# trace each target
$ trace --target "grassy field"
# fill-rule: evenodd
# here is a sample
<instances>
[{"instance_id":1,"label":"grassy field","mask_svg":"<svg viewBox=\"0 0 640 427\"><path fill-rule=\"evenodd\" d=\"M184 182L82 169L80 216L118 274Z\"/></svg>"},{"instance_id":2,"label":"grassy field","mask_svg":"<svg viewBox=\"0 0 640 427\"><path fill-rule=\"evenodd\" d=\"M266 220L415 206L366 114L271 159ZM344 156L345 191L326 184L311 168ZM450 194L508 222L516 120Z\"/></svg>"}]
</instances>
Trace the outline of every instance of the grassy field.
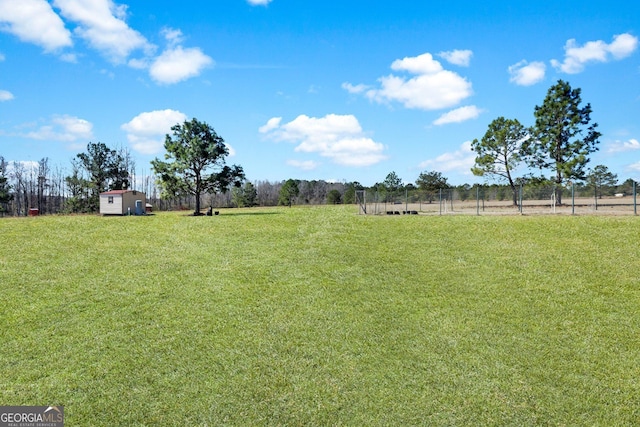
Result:
<instances>
[{"instance_id":1,"label":"grassy field","mask_svg":"<svg viewBox=\"0 0 640 427\"><path fill-rule=\"evenodd\" d=\"M550 425L619 426L640 424L640 221L637 217L541 216L476 217L472 216L357 216L355 206L224 210L217 217L189 217L182 213L162 213L147 217L58 216L0 220L0 405L64 405L67 426L298 425L378 426L399 425Z\"/></svg>"}]
</instances>

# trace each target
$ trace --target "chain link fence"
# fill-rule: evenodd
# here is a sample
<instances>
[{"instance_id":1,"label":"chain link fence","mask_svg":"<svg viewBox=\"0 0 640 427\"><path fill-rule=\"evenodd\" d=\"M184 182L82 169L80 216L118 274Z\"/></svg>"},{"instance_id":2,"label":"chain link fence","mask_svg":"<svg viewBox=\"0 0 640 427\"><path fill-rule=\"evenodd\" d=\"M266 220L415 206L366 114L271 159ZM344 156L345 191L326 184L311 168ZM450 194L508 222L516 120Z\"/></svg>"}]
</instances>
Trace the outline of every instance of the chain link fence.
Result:
<instances>
[{"instance_id":1,"label":"chain link fence","mask_svg":"<svg viewBox=\"0 0 640 427\"><path fill-rule=\"evenodd\" d=\"M532 215L548 215L552 214L571 215L638 215L637 196L637 187L634 182L632 190L628 193L613 193L594 188L576 188L575 184L562 187L554 185L522 185L517 187L515 192L506 187L486 186L477 186L466 188L444 189L429 192L414 190L396 194L381 193L377 191L361 190L355 195L359 214L376 215Z\"/></svg>"}]
</instances>

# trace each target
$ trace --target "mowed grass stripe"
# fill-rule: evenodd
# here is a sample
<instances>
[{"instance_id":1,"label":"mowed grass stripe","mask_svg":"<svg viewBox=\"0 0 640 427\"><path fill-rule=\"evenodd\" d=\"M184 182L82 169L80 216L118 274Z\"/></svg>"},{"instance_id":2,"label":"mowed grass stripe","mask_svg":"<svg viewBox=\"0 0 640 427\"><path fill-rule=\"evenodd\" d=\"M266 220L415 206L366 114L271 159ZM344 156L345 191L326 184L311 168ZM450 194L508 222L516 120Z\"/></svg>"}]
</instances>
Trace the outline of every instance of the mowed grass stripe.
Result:
<instances>
[{"instance_id":1,"label":"mowed grass stripe","mask_svg":"<svg viewBox=\"0 0 640 427\"><path fill-rule=\"evenodd\" d=\"M57 216L0 220L0 402L7 405L64 404L68 425L632 425L640 421L639 345L638 219L633 217L368 217L355 215L355 207L318 207L224 210L220 216L195 218L179 213L162 213L148 217Z\"/></svg>"}]
</instances>

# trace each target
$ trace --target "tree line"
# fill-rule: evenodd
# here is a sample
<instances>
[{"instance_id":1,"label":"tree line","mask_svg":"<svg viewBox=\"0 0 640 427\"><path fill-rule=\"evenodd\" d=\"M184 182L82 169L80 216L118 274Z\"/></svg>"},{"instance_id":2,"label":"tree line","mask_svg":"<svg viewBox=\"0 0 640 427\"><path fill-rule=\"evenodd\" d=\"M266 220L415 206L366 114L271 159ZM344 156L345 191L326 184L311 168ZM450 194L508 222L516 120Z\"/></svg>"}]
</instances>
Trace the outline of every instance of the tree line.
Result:
<instances>
[{"instance_id":1,"label":"tree line","mask_svg":"<svg viewBox=\"0 0 640 427\"><path fill-rule=\"evenodd\" d=\"M229 151L223 140L209 124L193 119L171 127L172 133L165 136L165 159L153 159L149 174L136 175L136 164L127 148L113 149L102 143L88 143L86 151L77 155L71 162L71 174L67 175L63 169L51 167L47 157L36 163L7 162L0 155L0 215L27 215L30 209L37 209L41 213L96 213L99 209L99 194L104 191L134 189L144 192L150 202L160 209L194 209L194 215L201 214L202 205L213 207L243 207L303 204L356 204L358 192L366 191L380 202L403 200L433 202L443 190L455 189L459 198L466 198L479 184L452 187L439 171L422 171L413 183L406 183L394 172L390 172L382 182L366 187L357 182L334 183L321 180L247 181L242 166L225 164ZM581 90L572 88L568 82L560 80L548 90L542 105L534 107L534 125L526 127L517 119L497 118L492 121L482 139L474 139L471 146L476 155L472 173L488 179L483 186L483 198L503 200L507 193L515 206L523 186L532 194L545 187L552 187L557 204L562 204L563 189L571 182L578 196L592 195L596 198L617 193L630 194L634 183L630 178L618 185L617 177L603 164L588 170L589 155L598 150L599 136L597 123L591 123L591 104L582 105Z\"/></svg>"}]
</instances>

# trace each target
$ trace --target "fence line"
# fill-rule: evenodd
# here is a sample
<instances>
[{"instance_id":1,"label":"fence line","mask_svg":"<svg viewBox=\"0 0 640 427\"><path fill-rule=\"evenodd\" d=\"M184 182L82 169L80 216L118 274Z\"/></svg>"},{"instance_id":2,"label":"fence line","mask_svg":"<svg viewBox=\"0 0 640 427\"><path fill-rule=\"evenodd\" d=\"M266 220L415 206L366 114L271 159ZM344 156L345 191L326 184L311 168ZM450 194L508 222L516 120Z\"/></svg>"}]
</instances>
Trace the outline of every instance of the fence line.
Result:
<instances>
[{"instance_id":1,"label":"fence line","mask_svg":"<svg viewBox=\"0 0 640 427\"><path fill-rule=\"evenodd\" d=\"M637 215L637 187L634 181L631 194L602 195L597 190L590 196L583 191L578 192L575 186L562 187L551 185L523 185L518 187L515 196L494 187L476 186L468 190L452 189L443 189L430 193L415 191L395 195L385 194L378 191L360 191L357 198L358 213L370 215L403 215L411 214L434 215L505 215L514 214L537 215Z\"/></svg>"}]
</instances>

